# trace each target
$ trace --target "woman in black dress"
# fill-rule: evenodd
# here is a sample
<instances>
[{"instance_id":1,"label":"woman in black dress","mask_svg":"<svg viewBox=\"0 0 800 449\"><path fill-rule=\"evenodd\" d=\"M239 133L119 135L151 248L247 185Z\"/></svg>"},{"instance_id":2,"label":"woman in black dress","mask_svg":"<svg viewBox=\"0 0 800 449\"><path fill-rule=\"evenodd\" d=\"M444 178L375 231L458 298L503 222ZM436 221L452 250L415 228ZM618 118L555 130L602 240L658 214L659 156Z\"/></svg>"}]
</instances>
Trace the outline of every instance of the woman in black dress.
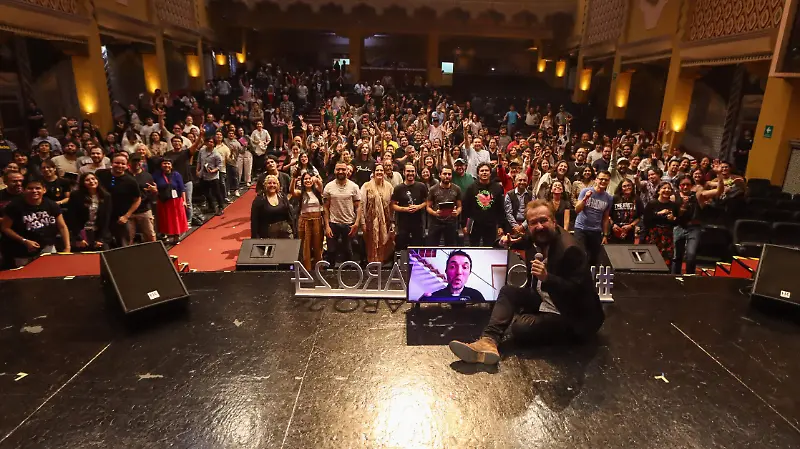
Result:
<instances>
[{"instance_id":1,"label":"woman in black dress","mask_svg":"<svg viewBox=\"0 0 800 449\"><path fill-rule=\"evenodd\" d=\"M71 246L73 251L94 251L107 249L110 241L111 197L99 183L94 173L85 173L80 176L77 189L69 198L67 205L66 221L72 241Z\"/></svg>"},{"instance_id":2,"label":"woman in black dress","mask_svg":"<svg viewBox=\"0 0 800 449\"><path fill-rule=\"evenodd\" d=\"M640 201L634 192L634 182L626 178L617 188L615 193L610 217L612 226L611 233L608 238L609 243L633 244L635 241L635 229L642 217L643 207Z\"/></svg>"},{"instance_id":3,"label":"woman in black dress","mask_svg":"<svg viewBox=\"0 0 800 449\"><path fill-rule=\"evenodd\" d=\"M550 189L548 197L549 202L551 203L555 212L556 223L561 227L568 231L571 223L571 216L573 212L571 203L568 197L564 192L564 184L559 180L556 179L550 182Z\"/></svg>"},{"instance_id":4,"label":"woman in black dress","mask_svg":"<svg viewBox=\"0 0 800 449\"><path fill-rule=\"evenodd\" d=\"M657 189L657 198L646 205L644 216L644 224L647 230L645 237L645 242L649 244L655 244L658 248L665 261L670 261L673 255L674 247L674 239L673 228L679 215L679 206L671 200L673 193L672 183L668 182L662 182Z\"/></svg>"},{"instance_id":5,"label":"woman in black dress","mask_svg":"<svg viewBox=\"0 0 800 449\"><path fill-rule=\"evenodd\" d=\"M251 206L251 238L293 238L292 225L291 210L288 199L280 190L280 184L277 176L273 175L267 175L264 181L264 193L256 197Z\"/></svg>"}]
</instances>

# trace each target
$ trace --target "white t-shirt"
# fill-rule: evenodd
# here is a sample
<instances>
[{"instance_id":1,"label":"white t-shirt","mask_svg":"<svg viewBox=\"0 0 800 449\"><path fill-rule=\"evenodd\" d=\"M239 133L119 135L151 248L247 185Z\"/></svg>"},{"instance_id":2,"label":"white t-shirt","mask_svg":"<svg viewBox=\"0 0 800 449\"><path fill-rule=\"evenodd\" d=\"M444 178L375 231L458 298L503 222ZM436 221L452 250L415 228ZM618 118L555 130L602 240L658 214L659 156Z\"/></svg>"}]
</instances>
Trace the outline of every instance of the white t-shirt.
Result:
<instances>
[{"instance_id":1,"label":"white t-shirt","mask_svg":"<svg viewBox=\"0 0 800 449\"><path fill-rule=\"evenodd\" d=\"M560 312L555 305L552 299L548 293L542 290L542 281L535 278L531 278L537 283L536 289L540 296L542 300L539 308L539 312L546 313L560 314ZM547 265L547 258L543 262Z\"/></svg>"},{"instance_id":2,"label":"white t-shirt","mask_svg":"<svg viewBox=\"0 0 800 449\"><path fill-rule=\"evenodd\" d=\"M344 97L342 96L337 96L332 99L332 105L336 108L341 109L345 107L346 101Z\"/></svg>"},{"instance_id":3,"label":"white t-shirt","mask_svg":"<svg viewBox=\"0 0 800 449\"><path fill-rule=\"evenodd\" d=\"M588 153L587 158L587 162L590 166L591 165L597 160L602 159L602 149L597 149Z\"/></svg>"},{"instance_id":4,"label":"white t-shirt","mask_svg":"<svg viewBox=\"0 0 800 449\"><path fill-rule=\"evenodd\" d=\"M71 161L66 158L65 155L60 155L52 158L53 163L56 165L56 169L59 176L63 176L65 172L66 173L72 173L79 174L79 163L77 157L75 160Z\"/></svg>"},{"instance_id":5,"label":"white t-shirt","mask_svg":"<svg viewBox=\"0 0 800 449\"><path fill-rule=\"evenodd\" d=\"M160 132L160 124L157 123L152 125L145 125L141 127L140 134L143 139L145 143L150 144L150 135L154 132Z\"/></svg>"},{"instance_id":6,"label":"white t-shirt","mask_svg":"<svg viewBox=\"0 0 800 449\"><path fill-rule=\"evenodd\" d=\"M356 220L356 209L353 202L361 200L360 190L357 184L350 180L346 180L344 186L339 185L336 180L327 183L323 191L323 199L329 201L330 209L330 223L353 225Z\"/></svg>"},{"instance_id":7,"label":"white t-shirt","mask_svg":"<svg viewBox=\"0 0 800 449\"><path fill-rule=\"evenodd\" d=\"M301 213L305 213L322 212L323 208L318 199L313 193L306 193L304 192L301 197L302 204L301 209ZM307 199L305 198L307 195Z\"/></svg>"}]
</instances>

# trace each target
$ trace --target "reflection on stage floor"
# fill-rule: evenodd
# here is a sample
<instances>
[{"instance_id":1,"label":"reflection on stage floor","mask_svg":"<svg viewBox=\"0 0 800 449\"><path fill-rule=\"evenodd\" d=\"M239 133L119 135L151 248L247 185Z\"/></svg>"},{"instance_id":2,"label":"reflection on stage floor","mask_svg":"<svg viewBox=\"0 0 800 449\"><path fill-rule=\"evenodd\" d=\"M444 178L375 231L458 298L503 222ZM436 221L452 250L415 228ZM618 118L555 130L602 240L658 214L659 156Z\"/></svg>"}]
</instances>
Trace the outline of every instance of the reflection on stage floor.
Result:
<instances>
[{"instance_id":1,"label":"reflection on stage floor","mask_svg":"<svg viewBox=\"0 0 800 449\"><path fill-rule=\"evenodd\" d=\"M491 311L488 305L454 309L432 305L416 310L398 301L293 299L289 273L190 273L183 277L192 297L189 304L156 309L133 320L122 317L103 298L99 278L24 280L0 283L0 448L32 447L353 448L714 448L719 447L800 448L800 363L800 326L785 315L751 309L749 298L741 294L745 280L620 274L615 280L615 303L606 306L607 320L596 339L585 346L503 347L503 357L497 368L458 363L445 344L451 340L477 338Z\"/></svg>"}]
</instances>

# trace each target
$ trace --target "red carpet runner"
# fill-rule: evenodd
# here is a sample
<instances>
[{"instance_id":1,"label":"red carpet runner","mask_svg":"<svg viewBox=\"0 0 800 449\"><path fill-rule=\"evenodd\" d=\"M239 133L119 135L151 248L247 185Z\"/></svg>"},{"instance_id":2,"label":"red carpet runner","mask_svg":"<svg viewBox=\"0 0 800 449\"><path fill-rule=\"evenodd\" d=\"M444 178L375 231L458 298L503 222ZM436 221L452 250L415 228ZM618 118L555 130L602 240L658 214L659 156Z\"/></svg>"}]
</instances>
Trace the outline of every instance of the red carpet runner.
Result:
<instances>
[{"instance_id":1,"label":"red carpet runner","mask_svg":"<svg viewBox=\"0 0 800 449\"><path fill-rule=\"evenodd\" d=\"M170 250L170 254L177 256L180 263L188 263L190 269L201 271L216 271L235 270L235 264L242 241L250 237L250 211L252 203L256 196L255 189L252 188L226 208L224 215L214 217Z\"/></svg>"}]
</instances>

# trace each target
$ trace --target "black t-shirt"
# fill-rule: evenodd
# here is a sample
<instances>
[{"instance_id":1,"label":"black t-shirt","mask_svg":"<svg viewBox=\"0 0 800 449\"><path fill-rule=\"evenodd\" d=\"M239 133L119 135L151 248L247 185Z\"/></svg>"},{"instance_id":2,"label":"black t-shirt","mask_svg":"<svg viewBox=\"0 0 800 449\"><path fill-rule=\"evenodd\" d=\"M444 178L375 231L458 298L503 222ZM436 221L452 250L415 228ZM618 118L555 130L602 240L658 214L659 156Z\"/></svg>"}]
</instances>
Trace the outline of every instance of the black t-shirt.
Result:
<instances>
[{"instance_id":1,"label":"black t-shirt","mask_svg":"<svg viewBox=\"0 0 800 449\"><path fill-rule=\"evenodd\" d=\"M571 202L567 198L562 196L557 209L555 213L556 218L556 222L559 226L563 227L570 223L565 223L565 213L568 209L570 211L571 221L574 221L573 218L576 217Z\"/></svg>"},{"instance_id":2,"label":"black t-shirt","mask_svg":"<svg viewBox=\"0 0 800 449\"><path fill-rule=\"evenodd\" d=\"M61 209L55 202L45 197L39 205L32 205L25 201L23 197L18 197L11 201L5 208L5 218L12 220L11 229L25 239L36 242L42 247L54 245L58 234L57 217L61 215ZM11 257L27 257L35 255L38 251L29 253L24 244L9 239L7 248Z\"/></svg>"},{"instance_id":3,"label":"black t-shirt","mask_svg":"<svg viewBox=\"0 0 800 449\"><path fill-rule=\"evenodd\" d=\"M353 161L354 175L353 173L352 180L360 187L371 179L372 174L375 168L376 164L375 160L370 157L366 161L359 159Z\"/></svg>"},{"instance_id":4,"label":"black t-shirt","mask_svg":"<svg viewBox=\"0 0 800 449\"><path fill-rule=\"evenodd\" d=\"M679 207L677 203L670 201L665 203L655 200L647 204L644 215L645 219L645 227L649 229L656 227L673 227L676 223L676 221L671 221L667 219L666 215L657 215L661 210L668 209L674 217L679 217Z\"/></svg>"},{"instance_id":5,"label":"black t-shirt","mask_svg":"<svg viewBox=\"0 0 800 449\"><path fill-rule=\"evenodd\" d=\"M154 198L154 196L144 191L148 184L154 184L155 182L151 174L143 170L141 173L132 175L137 182L142 200L135 212L136 214L143 213L151 209L152 202Z\"/></svg>"},{"instance_id":6,"label":"black t-shirt","mask_svg":"<svg viewBox=\"0 0 800 449\"><path fill-rule=\"evenodd\" d=\"M587 165L586 163L577 166L575 162L568 162L568 173L565 175L573 182L574 182L580 179L583 171Z\"/></svg>"},{"instance_id":7,"label":"black t-shirt","mask_svg":"<svg viewBox=\"0 0 800 449\"><path fill-rule=\"evenodd\" d=\"M165 153L163 158L172 162L173 167L173 171L180 174L185 183L188 182L192 182L194 169L190 171L191 162L190 164L191 155L188 149L178 151L169 151Z\"/></svg>"},{"instance_id":8,"label":"black t-shirt","mask_svg":"<svg viewBox=\"0 0 800 449\"><path fill-rule=\"evenodd\" d=\"M66 194L71 190L71 182L63 178L57 178L53 181L44 181L44 185L46 190L45 197L53 201L60 201L66 198Z\"/></svg>"},{"instance_id":9,"label":"black t-shirt","mask_svg":"<svg viewBox=\"0 0 800 449\"><path fill-rule=\"evenodd\" d=\"M117 220L121 216L126 214L131 205L141 196L137 181L127 172L119 177L114 177L109 169L97 170L95 174L102 186L111 194L112 200L112 209L111 216L112 222Z\"/></svg>"},{"instance_id":10,"label":"black t-shirt","mask_svg":"<svg viewBox=\"0 0 800 449\"><path fill-rule=\"evenodd\" d=\"M0 218L4 216L4 211L7 205L13 200L22 196L20 194L14 195L9 193L8 189L0 190Z\"/></svg>"},{"instance_id":11,"label":"black t-shirt","mask_svg":"<svg viewBox=\"0 0 800 449\"><path fill-rule=\"evenodd\" d=\"M285 221L289 221L291 218L289 204L284 195L280 194L277 206L271 205L267 199L263 195L258 195L251 205L251 232L252 238L268 238L269 225Z\"/></svg>"},{"instance_id":12,"label":"black t-shirt","mask_svg":"<svg viewBox=\"0 0 800 449\"><path fill-rule=\"evenodd\" d=\"M680 193L676 195L676 203L679 208L679 213L676 225L684 227L688 226L690 224L698 224L700 220L700 213L701 209L696 196L696 192L692 191L689 195L685 207L683 204L684 200ZM680 214L680 209L682 205L685 209L684 213Z\"/></svg>"},{"instance_id":13,"label":"black t-shirt","mask_svg":"<svg viewBox=\"0 0 800 449\"><path fill-rule=\"evenodd\" d=\"M497 226L501 224L505 221L504 202L504 193L503 188L498 182L491 182L487 184L483 184L476 182L466 188L463 199L463 214L465 218L470 218L475 223L486 226Z\"/></svg>"},{"instance_id":14,"label":"black t-shirt","mask_svg":"<svg viewBox=\"0 0 800 449\"><path fill-rule=\"evenodd\" d=\"M391 199L395 203L402 207L423 204L426 202L428 195L428 190L424 183L418 182L408 185L405 182L395 187ZM424 208L414 213L400 212L395 212L395 215L398 228L407 229L414 226L421 226L422 222L422 218L426 212Z\"/></svg>"},{"instance_id":15,"label":"black t-shirt","mask_svg":"<svg viewBox=\"0 0 800 449\"><path fill-rule=\"evenodd\" d=\"M457 201L460 201L462 196L461 189L455 184L451 183L449 188L444 188L441 183L432 187L429 191L428 196L428 200L432 202L432 209L438 212L440 203L453 203L453 208L457 207ZM457 221L457 217L453 215L449 215L441 218L435 217L433 218L443 223L453 223Z\"/></svg>"},{"instance_id":16,"label":"black t-shirt","mask_svg":"<svg viewBox=\"0 0 800 449\"><path fill-rule=\"evenodd\" d=\"M620 226L629 224L641 216L643 207L641 202L637 199L624 199L615 196L610 214L610 218L613 224Z\"/></svg>"}]
</instances>

